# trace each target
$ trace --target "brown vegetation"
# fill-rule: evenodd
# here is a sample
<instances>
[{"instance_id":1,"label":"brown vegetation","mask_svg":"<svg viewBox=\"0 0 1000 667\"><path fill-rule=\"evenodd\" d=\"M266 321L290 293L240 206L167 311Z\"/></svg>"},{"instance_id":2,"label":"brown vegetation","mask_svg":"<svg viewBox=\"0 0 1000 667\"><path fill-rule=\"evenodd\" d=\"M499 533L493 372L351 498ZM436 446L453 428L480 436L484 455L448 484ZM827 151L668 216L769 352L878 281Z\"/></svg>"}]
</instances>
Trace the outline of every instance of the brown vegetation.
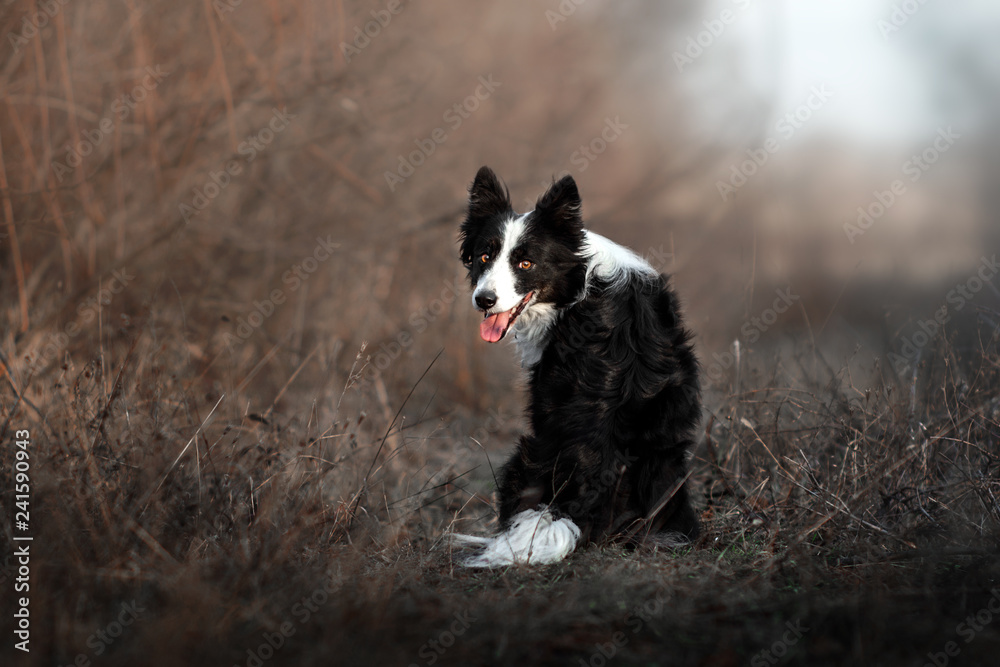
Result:
<instances>
[{"instance_id":1,"label":"brown vegetation","mask_svg":"<svg viewBox=\"0 0 1000 667\"><path fill-rule=\"evenodd\" d=\"M541 6L529 3L404 4L363 48L341 50L383 5L340 2L49 3L23 0L2 9L0 33L22 35L25 16L48 15L40 34L8 42L0 73L0 242L0 474L4 664L198 664L599 664L611 652L619 664L757 664L766 657L813 664L921 664L955 640L962 664L991 664L1000 635L1000 620L984 624L968 643L956 626L987 606L1000 576L995 559L1000 533L1000 356L996 307L970 308L900 366L884 356L898 347L900 311L924 313L953 282L941 273L925 292L909 284L851 283L830 243L796 237L769 255L764 243L785 234L767 226L783 190L766 181L735 205L718 203L713 183L733 152L686 138L687 111L678 92L663 90L654 112L640 50L604 22L642 23L626 9L580 8L574 25L551 30ZM708 378L705 438L695 453L692 490L706 530L697 545L677 552L627 551L616 545L594 546L555 566L488 572L459 569L443 537L448 530L490 530L492 474L521 426L514 355L479 342L454 242L468 181L483 162L509 175L515 199L537 196L541 180L572 166L571 154L618 114L632 125L579 179L591 225L646 254L659 254L684 296ZM31 654L12 649L13 529L15 430L31 431ZM724 356L738 324L761 310L752 300L785 284L774 267L790 255L804 260L788 272L803 299L737 361ZM392 189L383 175L441 127L448 135L413 173ZM501 85L455 127L445 115L492 75ZM125 605L136 619L105 643ZM656 17L682 26L692 7ZM807 205L821 210L829 191Z\"/></svg>"}]
</instances>

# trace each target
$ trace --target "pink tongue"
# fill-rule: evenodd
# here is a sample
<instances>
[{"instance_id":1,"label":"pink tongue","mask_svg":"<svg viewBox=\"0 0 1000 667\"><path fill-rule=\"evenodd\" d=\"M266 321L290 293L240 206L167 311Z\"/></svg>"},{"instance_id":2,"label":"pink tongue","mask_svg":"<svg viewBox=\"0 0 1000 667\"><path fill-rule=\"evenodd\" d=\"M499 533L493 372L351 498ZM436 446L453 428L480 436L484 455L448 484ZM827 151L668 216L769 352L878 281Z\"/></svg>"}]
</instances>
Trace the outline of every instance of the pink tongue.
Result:
<instances>
[{"instance_id":1,"label":"pink tongue","mask_svg":"<svg viewBox=\"0 0 1000 667\"><path fill-rule=\"evenodd\" d=\"M500 341L508 324L510 317L509 311L488 316L482 322L480 326L482 340L493 343Z\"/></svg>"}]
</instances>

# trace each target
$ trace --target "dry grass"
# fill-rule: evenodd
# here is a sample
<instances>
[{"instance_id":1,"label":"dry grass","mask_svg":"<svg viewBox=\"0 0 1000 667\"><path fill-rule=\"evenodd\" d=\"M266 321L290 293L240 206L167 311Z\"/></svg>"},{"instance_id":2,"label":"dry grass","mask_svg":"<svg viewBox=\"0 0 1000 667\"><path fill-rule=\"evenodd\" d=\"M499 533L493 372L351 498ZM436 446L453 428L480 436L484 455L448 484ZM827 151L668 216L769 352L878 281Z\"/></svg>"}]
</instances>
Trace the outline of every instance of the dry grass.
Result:
<instances>
[{"instance_id":1,"label":"dry grass","mask_svg":"<svg viewBox=\"0 0 1000 667\"><path fill-rule=\"evenodd\" d=\"M818 664L921 664L921 655L942 650L966 615L983 609L1000 573L994 560L1000 534L1000 359L996 329L980 321L959 322L924 352L917 372L902 378L885 367L868 368L865 377L806 336L753 352L709 390L706 437L696 452L691 485L706 528L700 543L677 553L627 552L612 544L592 547L555 566L499 572L461 571L441 538L449 529L488 529L492 475L521 423L507 350L484 350L475 340L464 292L452 241L466 181L485 154L512 165L564 164L578 136L592 136L591 121L570 98L543 110L497 94L397 194L385 188L382 173L441 117L494 64L488 52L472 49L445 83L435 77L436 60L412 48L422 40L443 44L469 17L410 4L349 64L336 46L371 10L356 3L271 2L220 13L206 2L68 5L0 70L0 181L4 210L0 358L0 494L11 508L14 429L32 433L32 654L16 654L6 639L0 655L19 664L70 664L81 655L93 664L256 664L250 655L284 626L292 630L267 664L596 664L612 646L619 664L745 665L780 642L788 621L810 628L785 660ZM520 43L513 72L543 58L600 66L612 49L597 30ZM242 171L189 223L178 211L231 160L242 160ZM276 107L296 116L249 162L238 150L243 137L267 127ZM60 181L51 167L98 127L110 117L113 129ZM160 63L168 74L122 119L111 105ZM621 201L626 220L654 207L655 181L681 168L671 164ZM996 621L961 649L966 664L987 664L1000 634ZM526 29L484 5L473 11L480 30L505 37ZM144 611L109 645L92 638L132 602ZM527 123L562 129L543 147L507 139ZM17 1L4 10L0 33L21 31L21 18L43 4ZM613 90L580 84L599 121ZM401 332L412 338L382 372L374 367L393 353ZM628 165L604 190L613 194L638 166ZM339 247L326 260L313 253L327 237ZM3 588L11 587L15 563L3 562ZM0 541L11 554L12 530L6 521ZM285 280L311 256L316 268ZM526 176L511 186L524 190L537 184Z\"/></svg>"}]
</instances>

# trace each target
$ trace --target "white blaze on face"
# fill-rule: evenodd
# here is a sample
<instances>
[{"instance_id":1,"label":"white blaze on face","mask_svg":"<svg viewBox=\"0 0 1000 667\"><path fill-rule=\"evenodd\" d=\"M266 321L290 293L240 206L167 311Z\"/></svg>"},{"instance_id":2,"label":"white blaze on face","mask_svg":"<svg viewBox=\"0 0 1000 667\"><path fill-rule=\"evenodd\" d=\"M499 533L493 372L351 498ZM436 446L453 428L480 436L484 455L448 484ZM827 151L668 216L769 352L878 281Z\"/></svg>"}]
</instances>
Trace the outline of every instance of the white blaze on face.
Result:
<instances>
[{"instance_id":1,"label":"white blaze on face","mask_svg":"<svg viewBox=\"0 0 1000 667\"><path fill-rule=\"evenodd\" d=\"M527 213L517 218L509 220L505 225L501 248L491 267L481 276L473 293L473 306L476 307L476 297L484 292L493 292L497 299L496 305L489 310L494 313L511 310L519 304L525 295L517 292L515 284L514 268L511 264L510 257L511 253L517 246L526 228L526 219L529 214Z\"/></svg>"}]
</instances>

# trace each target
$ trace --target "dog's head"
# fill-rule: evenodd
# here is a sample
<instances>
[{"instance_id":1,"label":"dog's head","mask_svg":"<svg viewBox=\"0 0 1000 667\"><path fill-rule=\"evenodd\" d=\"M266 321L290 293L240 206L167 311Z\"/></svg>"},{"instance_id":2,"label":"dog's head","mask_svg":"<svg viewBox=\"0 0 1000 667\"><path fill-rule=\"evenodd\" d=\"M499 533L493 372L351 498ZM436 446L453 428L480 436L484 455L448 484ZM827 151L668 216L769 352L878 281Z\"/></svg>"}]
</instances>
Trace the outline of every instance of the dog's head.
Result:
<instances>
[{"instance_id":1,"label":"dog's head","mask_svg":"<svg viewBox=\"0 0 1000 667\"><path fill-rule=\"evenodd\" d=\"M499 342L521 317L529 317L533 311L545 307L565 307L578 298L585 284L586 266L580 254L584 239L580 196L572 176L566 176L554 183L538 200L534 210L525 214L514 213L508 191L490 168L484 166L480 169L470 190L468 214L461 227L461 259L468 269L473 292L473 305L485 315L481 327L481 337L488 342Z\"/></svg>"}]
</instances>

